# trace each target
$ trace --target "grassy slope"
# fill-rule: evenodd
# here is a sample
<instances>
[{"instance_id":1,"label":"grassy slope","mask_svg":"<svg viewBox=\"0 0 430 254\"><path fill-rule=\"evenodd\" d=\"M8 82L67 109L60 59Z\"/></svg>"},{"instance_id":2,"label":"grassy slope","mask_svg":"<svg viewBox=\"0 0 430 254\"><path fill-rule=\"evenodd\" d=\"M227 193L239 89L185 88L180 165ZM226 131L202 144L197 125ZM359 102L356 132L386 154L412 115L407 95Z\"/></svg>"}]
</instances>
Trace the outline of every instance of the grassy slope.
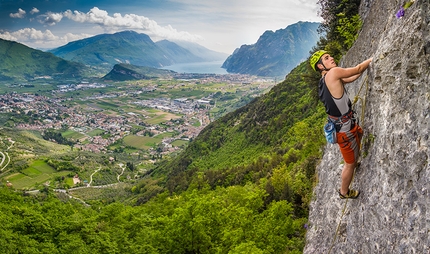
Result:
<instances>
[{"instance_id":1,"label":"grassy slope","mask_svg":"<svg viewBox=\"0 0 430 254\"><path fill-rule=\"evenodd\" d=\"M53 55L53 54L33 49L19 43L3 40L0 39L0 57L2 60L0 63L0 80L19 79L17 80L28 79L32 79L33 77L44 76L60 75L64 77L77 77L83 75L83 72L87 69L84 65L67 61Z\"/></svg>"}]
</instances>

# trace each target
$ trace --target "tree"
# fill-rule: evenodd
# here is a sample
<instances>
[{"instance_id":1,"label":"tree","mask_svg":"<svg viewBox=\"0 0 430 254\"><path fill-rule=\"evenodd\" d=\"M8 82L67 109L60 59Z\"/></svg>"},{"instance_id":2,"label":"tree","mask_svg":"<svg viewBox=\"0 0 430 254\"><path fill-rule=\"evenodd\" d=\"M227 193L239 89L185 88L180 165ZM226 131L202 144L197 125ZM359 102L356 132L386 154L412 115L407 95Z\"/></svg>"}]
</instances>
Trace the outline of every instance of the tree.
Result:
<instances>
[{"instance_id":1,"label":"tree","mask_svg":"<svg viewBox=\"0 0 430 254\"><path fill-rule=\"evenodd\" d=\"M349 1L345 0L319 0L318 3L321 7L320 15L323 19L319 31L325 35L325 39L319 40L317 47L320 48L324 48L329 51L332 56L337 60L351 47L357 34L361 27L361 21L358 13L361 0L353 0Z\"/></svg>"}]
</instances>

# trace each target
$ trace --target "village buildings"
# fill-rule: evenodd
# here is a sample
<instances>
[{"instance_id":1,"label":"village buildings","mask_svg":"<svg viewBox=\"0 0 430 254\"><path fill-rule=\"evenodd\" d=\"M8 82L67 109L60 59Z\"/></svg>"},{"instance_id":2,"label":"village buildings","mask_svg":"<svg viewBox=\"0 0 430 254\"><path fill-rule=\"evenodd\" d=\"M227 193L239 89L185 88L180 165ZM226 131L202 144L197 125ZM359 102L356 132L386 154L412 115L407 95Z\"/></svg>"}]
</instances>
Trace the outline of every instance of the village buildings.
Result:
<instances>
[{"instance_id":1,"label":"village buildings","mask_svg":"<svg viewBox=\"0 0 430 254\"><path fill-rule=\"evenodd\" d=\"M149 86L143 89L92 95L86 98L73 98L55 95L76 90L103 88L107 86L103 84L82 83L77 85L62 85L52 92L52 97L27 93L9 93L0 95L0 113L8 113L17 115L16 119L24 119L14 123L16 128L28 130L37 130L42 132L46 130L71 130L82 134L79 139L74 140L73 148L96 152L107 152L107 147L128 135L159 135L165 132L175 132L177 136L162 139L163 152L173 152L179 149L171 145L176 139L189 140L196 137L202 129L210 123L208 112L214 105L211 97L205 97L194 99L185 97L177 98L158 97L149 99L137 99L128 101L142 109L129 112L118 110L115 114L109 113L91 103L72 103L76 100L86 101L125 98L133 98L140 93L156 91L157 86ZM165 120L163 129L157 124L148 124L148 117L145 113L145 108L151 108L161 111L182 116L180 120L176 119ZM184 80L184 82L210 83L217 79L231 84L222 89L230 89L235 83L246 82L245 78L240 75L230 76L230 80L222 75L208 75L196 80ZM131 133L134 126L142 126L142 131ZM100 130L101 135L88 135L92 130ZM268 87L274 84L265 82L260 82ZM179 82L178 86L184 86Z\"/></svg>"}]
</instances>

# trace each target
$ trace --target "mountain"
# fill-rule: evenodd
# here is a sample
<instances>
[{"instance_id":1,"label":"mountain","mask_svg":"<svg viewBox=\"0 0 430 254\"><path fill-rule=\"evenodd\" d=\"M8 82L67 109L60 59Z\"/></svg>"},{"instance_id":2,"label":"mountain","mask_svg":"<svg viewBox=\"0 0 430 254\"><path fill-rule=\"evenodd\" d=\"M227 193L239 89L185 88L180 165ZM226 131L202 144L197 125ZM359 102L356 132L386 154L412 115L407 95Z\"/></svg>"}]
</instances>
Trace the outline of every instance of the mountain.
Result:
<instances>
[{"instance_id":1,"label":"mountain","mask_svg":"<svg viewBox=\"0 0 430 254\"><path fill-rule=\"evenodd\" d=\"M175 43L167 40L157 41L156 44L157 46L162 49L166 56L170 59L175 59L175 62L181 63L194 62L200 62L204 61L203 58L197 56L192 54L191 52Z\"/></svg>"},{"instance_id":2,"label":"mountain","mask_svg":"<svg viewBox=\"0 0 430 254\"><path fill-rule=\"evenodd\" d=\"M64 78L78 78L85 75L89 72L88 68L82 64L64 60L54 55L53 54L30 48L22 44L16 42L0 39L0 58L2 59L0 62L0 80L5 81L18 81L31 80L38 77L45 76Z\"/></svg>"},{"instance_id":3,"label":"mountain","mask_svg":"<svg viewBox=\"0 0 430 254\"><path fill-rule=\"evenodd\" d=\"M67 60L71 60L93 66L104 66L109 69L114 65L118 63L128 63L136 65L154 67L161 67L167 65L174 64L173 60L166 57L164 52L145 34L141 34L131 31L126 31L113 34L103 34L69 43L64 46L48 51Z\"/></svg>"},{"instance_id":4,"label":"mountain","mask_svg":"<svg viewBox=\"0 0 430 254\"><path fill-rule=\"evenodd\" d=\"M233 54L228 57L222 66L230 73L250 74L260 76L283 77L301 62L308 57L309 52L319 39L319 35L317 31L320 23L308 22L299 22L282 29L275 31L266 31L258 40L255 44L249 45L243 45L239 48L235 50Z\"/></svg>"},{"instance_id":5,"label":"mountain","mask_svg":"<svg viewBox=\"0 0 430 254\"><path fill-rule=\"evenodd\" d=\"M176 44L192 53L193 55L198 57L208 62L215 61L219 61L223 60L224 61L228 56L228 54L218 52L211 50L208 49L196 43L183 41L175 41L175 45Z\"/></svg>"},{"instance_id":6,"label":"mountain","mask_svg":"<svg viewBox=\"0 0 430 254\"><path fill-rule=\"evenodd\" d=\"M357 112L363 112L361 124L364 130L361 166L356 170L352 185L354 189L362 190L358 200L345 201L338 198L337 191L339 187L341 167L341 157L336 147L328 144L324 149L324 155L317 169L318 179L310 209L305 253L429 253L430 207L430 142L429 138L430 122L430 67L430 5L428 1L416 1L405 11L403 18L395 18L400 6L396 3L380 0L361 1L360 15L363 19L363 26L354 44L341 61L342 66L353 66L372 56L374 60L363 77L348 86L350 94L360 96Z\"/></svg>"},{"instance_id":7,"label":"mountain","mask_svg":"<svg viewBox=\"0 0 430 254\"><path fill-rule=\"evenodd\" d=\"M69 43L63 46L49 51L54 54L65 59L83 63L92 66L101 66L107 69L111 69L115 64L124 63L140 66L145 66L157 68L171 65L177 63L212 61L213 55L222 55L224 54L214 52L207 49L203 50L201 46L196 46L188 48L184 48L173 42L165 40L154 43L148 35L137 33L133 31L124 31L113 34L103 34ZM203 54L195 54L193 53L201 51ZM205 53L210 53L206 58Z\"/></svg>"},{"instance_id":8,"label":"mountain","mask_svg":"<svg viewBox=\"0 0 430 254\"><path fill-rule=\"evenodd\" d=\"M133 80L147 79L156 78L168 78L172 76L175 72L169 70L165 70L148 67L144 67L136 66L128 64L116 64L112 70L108 74L103 77L104 80L112 80L116 81Z\"/></svg>"}]
</instances>

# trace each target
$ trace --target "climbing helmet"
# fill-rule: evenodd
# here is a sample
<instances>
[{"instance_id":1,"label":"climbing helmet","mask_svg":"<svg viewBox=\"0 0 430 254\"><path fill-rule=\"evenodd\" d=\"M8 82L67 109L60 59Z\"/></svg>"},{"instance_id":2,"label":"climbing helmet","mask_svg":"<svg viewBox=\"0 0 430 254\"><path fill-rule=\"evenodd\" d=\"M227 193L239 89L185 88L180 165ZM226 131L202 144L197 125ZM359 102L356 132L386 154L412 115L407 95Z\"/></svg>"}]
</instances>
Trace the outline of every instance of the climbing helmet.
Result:
<instances>
[{"instance_id":1,"label":"climbing helmet","mask_svg":"<svg viewBox=\"0 0 430 254\"><path fill-rule=\"evenodd\" d=\"M312 69L316 71L316 65L320 59L323 55L328 53L327 51L323 50L318 50L320 51L316 51L311 57L310 60L310 64L312 68Z\"/></svg>"}]
</instances>

